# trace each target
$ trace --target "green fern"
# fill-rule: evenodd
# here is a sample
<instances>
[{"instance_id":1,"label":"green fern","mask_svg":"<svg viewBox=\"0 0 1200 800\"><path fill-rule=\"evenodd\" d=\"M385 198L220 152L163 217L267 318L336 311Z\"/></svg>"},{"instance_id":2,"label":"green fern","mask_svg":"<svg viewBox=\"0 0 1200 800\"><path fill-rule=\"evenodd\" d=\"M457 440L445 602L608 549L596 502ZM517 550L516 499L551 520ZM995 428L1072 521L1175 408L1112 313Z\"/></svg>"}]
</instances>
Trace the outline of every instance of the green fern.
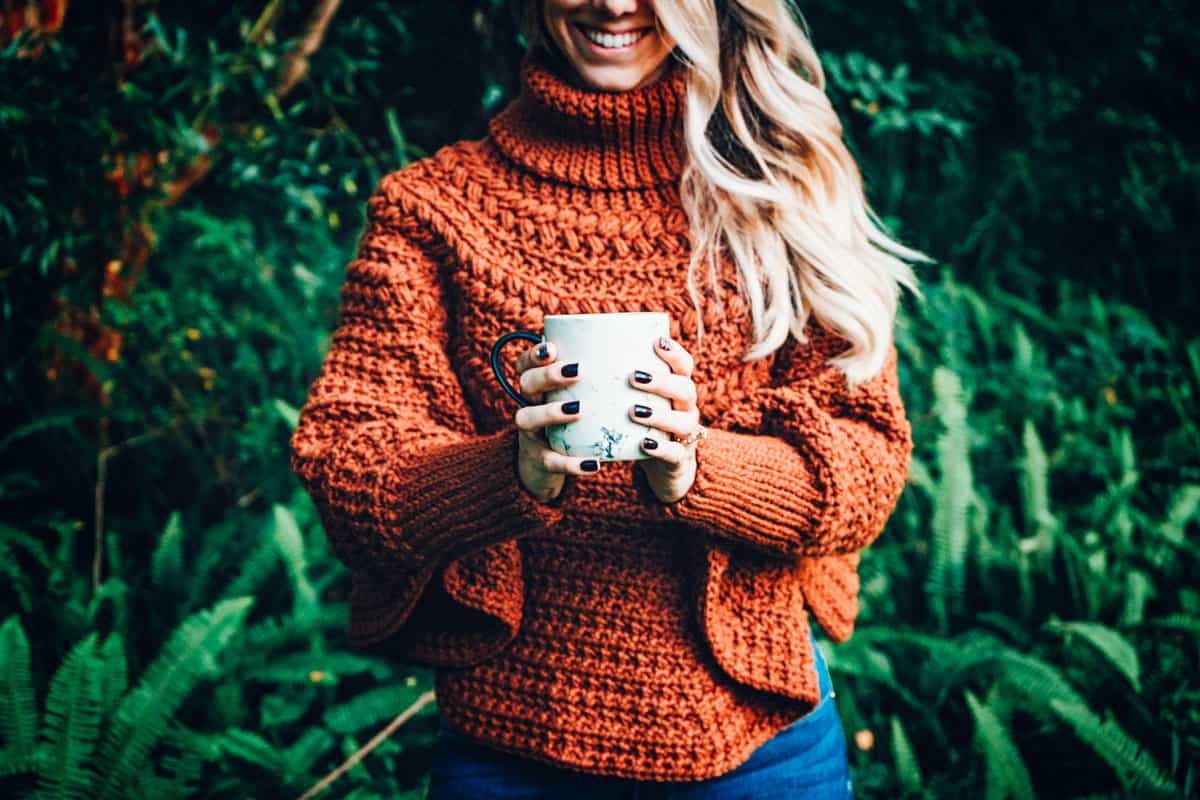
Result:
<instances>
[{"instance_id":1,"label":"green fern","mask_svg":"<svg viewBox=\"0 0 1200 800\"><path fill-rule=\"evenodd\" d=\"M381 659L348 652L334 652L318 654L301 652L284 655L266 665L245 671L242 677L249 680L271 683L335 683L341 676L369 673L377 680L388 679L394 672L392 665Z\"/></svg>"},{"instance_id":2,"label":"green fern","mask_svg":"<svg viewBox=\"0 0 1200 800\"><path fill-rule=\"evenodd\" d=\"M1141 624L1145 618L1145 611L1147 600L1156 592L1148 574L1140 569L1132 568L1126 574L1125 579L1124 602L1119 622L1120 626L1135 626Z\"/></svg>"},{"instance_id":3,"label":"green fern","mask_svg":"<svg viewBox=\"0 0 1200 800\"><path fill-rule=\"evenodd\" d=\"M1193 635L1200 636L1200 618L1192 614L1181 613L1177 613L1151 620L1149 623L1155 626L1179 631Z\"/></svg>"},{"instance_id":4,"label":"green fern","mask_svg":"<svg viewBox=\"0 0 1200 800\"><path fill-rule=\"evenodd\" d=\"M243 648L233 648L227 652L236 658L244 652L244 656L261 659L264 655L274 653L290 645L307 643L315 634L330 633L342 634L350 616L348 603L329 601L305 610L301 615L293 612L280 617L267 618L247 628L243 636L238 638Z\"/></svg>"},{"instance_id":5,"label":"green fern","mask_svg":"<svg viewBox=\"0 0 1200 800\"><path fill-rule=\"evenodd\" d=\"M924 782L919 765L909 740L900 721L896 716L892 715L890 719L892 753L898 779L901 786L907 794L915 794L920 792Z\"/></svg>"},{"instance_id":6,"label":"green fern","mask_svg":"<svg viewBox=\"0 0 1200 800\"><path fill-rule=\"evenodd\" d=\"M1053 710L1075 730L1076 734L1109 764L1127 789L1137 789L1142 797L1149 797L1153 793L1164 797L1173 795L1176 787L1170 778L1149 753L1113 719L1102 719L1083 704L1054 698L1049 702Z\"/></svg>"},{"instance_id":7,"label":"green fern","mask_svg":"<svg viewBox=\"0 0 1200 800\"><path fill-rule=\"evenodd\" d=\"M1020 543L1021 552L1044 563L1052 554L1058 522L1050 508L1049 495L1048 462L1046 452L1032 420L1026 419L1023 426L1022 443L1023 452L1019 482L1025 523L1026 536Z\"/></svg>"},{"instance_id":8,"label":"green fern","mask_svg":"<svg viewBox=\"0 0 1200 800\"><path fill-rule=\"evenodd\" d=\"M99 669L99 682L102 707L106 715L114 712L128 688L128 667L122 638L119 634L114 633L106 637L98 651L100 662Z\"/></svg>"},{"instance_id":9,"label":"green fern","mask_svg":"<svg viewBox=\"0 0 1200 800\"><path fill-rule=\"evenodd\" d=\"M1137 653L1129 642L1117 632L1102 624L1090 622L1066 622L1054 621L1048 624L1051 629L1068 636L1076 636L1087 642L1112 664L1117 671L1126 678L1137 692L1141 692L1140 677L1140 667Z\"/></svg>"},{"instance_id":10,"label":"green fern","mask_svg":"<svg viewBox=\"0 0 1200 800\"><path fill-rule=\"evenodd\" d=\"M967 423L967 406L963 384L955 373L943 366L934 369L933 381L937 415L944 429L937 441L939 476L932 523L933 550L927 586L931 608L942 630L947 628L949 610L961 611L965 592L965 563L968 541L967 515L974 493L969 453L969 431Z\"/></svg>"},{"instance_id":11,"label":"green fern","mask_svg":"<svg viewBox=\"0 0 1200 800\"><path fill-rule=\"evenodd\" d=\"M298 740L286 749L286 756L294 775L301 776L309 774L313 769L319 759L331 750L335 743L333 736L324 727L310 726L303 731Z\"/></svg>"},{"instance_id":12,"label":"green fern","mask_svg":"<svg viewBox=\"0 0 1200 800\"><path fill-rule=\"evenodd\" d=\"M990 708L979 701L971 691L967 690L964 694L975 722L975 744L984 757L986 768L986 800L1003 800L1007 798L1032 799L1034 794L1030 777L1020 753L1012 741L1005 726Z\"/></svg>"},{"instance_id":13,"label":"green fern","mask_svg":"<svg viewBox=\"0 0 1200 800\"><path fill-rule=\"evenodd\" d=\"M286 777L290 772L290 766L285 752L281 751L256 732L235 728L230 728L214 736L211 742L221 755L235 758L256 765L271 774Z\"/></svg>"},{"instance_id":14,"label":"green fern","mask_svg":"<svg viewBox=\"0 0 1200 800\"><path fill-rule=\"evenodd\" d=\"M32 682L29 643L18 617L14 615L7 618L0 628L0 669L6 677L0 691L0 733L3 737L3 750L0 754L0 776L33 771L37 768L36 736L38 725L38 710Z\"/></svg>"},{"instance_id":15,"label":"green fern","mask_svg":"<svg viewBox=\"0 0 1200 800\"><path fill-rule=\"evenodd\" d=\"M280 504L274 504L271 521L272 537L288 572L292 585L294 600L294 610L297 615L302 615L317 604L316 594L306 575L307 564L303 538L292 513L288 508Z\"/></svg>"},{"instance_id":16,"label":"green fern","mask_svg":"<svg viewBox=\"0 0 1200 800\"><path fill-rule=\"evenodd\" d=\"M183 538L181 522L181 512L177 509L171 512L161 533L152 555L151 566L151 577L153 585L160 588L170 586L183 575Z\"/></svg>"},{"instance_id":17,"label":"green fern","mask_svg":"<svg viewBox=\"0 0 1200 800\"><path fill-rule=\"evenodd\" d=\"M129 783L144 768L155 745L166 732L174 713L201 678L215 673L216 655L240 626L253 601L249 596L222 600L210 610L202 610L191 615L178 626L153 662L148 666L137 686L125 696L118 707L101 747L100 760L106 767L105 779L96 796L103 800L119 798Z\"/></svg>"},{"instance_id":18,"label":"green fern","mask_svg":"<svg viewBox=\"0 0 1200 800\"><path fill-rule=\"evenodd\" d=\"M1073 702L1083 703L1082 697L1066 678L1054 667L1041 659L1008 648L991 636L973 636L960 642L952 661L946 664L944 673L939 676L940 689L937 704L943 702L947 694L972 677L982 675L994 676L1024 697L1026 710L1044 717L1053 716L1048 703L1053 698L1066 698Z\"/></svg>"},{"instance_id":19,"label":"green fern","mask_svg":"<svg viewBox=\"0 0 1200 800\"><path fill-rule=\"evenodd\" d=\"M1163 539L1176 544L1182 544L1186 539L1186 527L1200 512L1200 485L1194 484L1186 484L1173 490L1169 509L1165 519L1159 528L1159 532Z\"/></svg>"},{"instance_id":20,"label":"green fern","mask_svg":"<svg viewBox=\"0 0 1200 800\"><path fill-rule=\"evenodd\" d=\"M92 757L99 741L104 709L103 688L101 684L104 662L97 646L98 634L92 631L69 651L52 679L46 702L41 735L42 756L38 779L39 798L89 798L97 776Z\"/></svg>"},{"instance_id":21,"label":"green fern","mask_svg":"<svg viewBox=\"0 0 1200 800\"><path fill-rule=\"evenodd\" d=\"M330 709L324 714L324 722L328 729L337 734L357 733L361 731L374 728L391 719L418 700L426 689L414 680L410 683L375 688L357 695L345 703ZM436 708L431 704L425 707L424 714L436 714Z\"/></svg>"}]
</instances>

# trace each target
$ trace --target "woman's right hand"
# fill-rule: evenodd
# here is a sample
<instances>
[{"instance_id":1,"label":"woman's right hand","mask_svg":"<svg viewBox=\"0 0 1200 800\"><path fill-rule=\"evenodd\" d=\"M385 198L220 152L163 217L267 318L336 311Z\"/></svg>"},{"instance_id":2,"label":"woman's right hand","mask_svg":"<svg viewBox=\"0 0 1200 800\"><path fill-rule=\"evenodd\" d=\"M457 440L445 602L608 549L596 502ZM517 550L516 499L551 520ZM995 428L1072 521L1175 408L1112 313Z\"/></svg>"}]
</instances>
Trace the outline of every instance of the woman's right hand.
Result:
<instances>
[{"instance_id":1,"label":"woman's right hand","mask_svg":"<svg viewBox=\"0 0 1200 800\"><path fill-rule=\"evenodd\" d=\"M561 364L553 360L556 354L553 342L532 345L520 354L515 364L518 375L518 390L523 396L536 400L535 404L518 408L515 413L514 422L518 431L518 473L526 491L542 502L555 499L561 491L567 474L593 474L600 468L598 459L563 455L549 447L544 429L546 425L575 421L581 417L582 411L578 401L542 403L543 393L572 385L579 380L579 375L563 376L563 369L578 370L579 364ZM545 345L545 358L538 358L538 349ZM572 413L564 410L571 402L576 406Z\"/></svg>"}]
</instances>

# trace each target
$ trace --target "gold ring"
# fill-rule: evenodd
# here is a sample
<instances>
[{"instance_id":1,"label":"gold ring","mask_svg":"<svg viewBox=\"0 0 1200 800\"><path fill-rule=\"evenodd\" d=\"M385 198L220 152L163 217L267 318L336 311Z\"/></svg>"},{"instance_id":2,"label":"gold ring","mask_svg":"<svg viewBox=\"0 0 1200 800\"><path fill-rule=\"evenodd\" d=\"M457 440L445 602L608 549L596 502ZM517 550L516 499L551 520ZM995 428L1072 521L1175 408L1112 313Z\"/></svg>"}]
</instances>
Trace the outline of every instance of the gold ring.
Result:
<instances>
[{"instance_id":1,"label":"gold ring","mask_svg":"<svg viewBox=\"0 0 1200 800\"><path fill-rule=\"evenodd\" d=\"M675 440L686 446L690 446L706 439L708 435L707 429L702 425L698 425L696 429L689 433L685 438Z\"/></svg>"}]
</instances>

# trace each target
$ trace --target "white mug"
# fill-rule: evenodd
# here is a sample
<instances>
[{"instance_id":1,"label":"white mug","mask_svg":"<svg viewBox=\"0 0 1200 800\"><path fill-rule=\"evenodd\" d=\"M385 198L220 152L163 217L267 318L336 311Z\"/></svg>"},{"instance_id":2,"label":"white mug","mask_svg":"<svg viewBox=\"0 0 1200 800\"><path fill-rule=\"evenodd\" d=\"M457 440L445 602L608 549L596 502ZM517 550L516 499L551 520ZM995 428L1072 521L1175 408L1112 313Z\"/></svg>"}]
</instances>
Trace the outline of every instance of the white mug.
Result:
<instances>
[{"instance_id":1,"label":"white mug","mask_svg":"<svg viewBox=\"0 0 1200 800\"><path fill-rule=\"evenodd\" d=\"M660 414L671 409L671 400L636 387L629 377L635 369L657 372L666 371L666 365L653 349L656 338L669 336L669 315L664 312L619 312L614 313L548 315L543 318L544 335L521 330L505 334L493 345L491 363L497 379L508 394L523 406L534 404L513 389L501 373L498 362L499 349L509 340L519 338L535 342L550 341L556 346L557 360L564 363L579 362L580 379L565 388L545 392L544 403L580 400L580 416L575 421L546 425L545 430L550 447L560 453L606 461L627 461L651 458L640 446L641 439L647 436L662 438L667 434L633 418L630 410L635 403L648 406Z\"/></svg>"}]
</instances>

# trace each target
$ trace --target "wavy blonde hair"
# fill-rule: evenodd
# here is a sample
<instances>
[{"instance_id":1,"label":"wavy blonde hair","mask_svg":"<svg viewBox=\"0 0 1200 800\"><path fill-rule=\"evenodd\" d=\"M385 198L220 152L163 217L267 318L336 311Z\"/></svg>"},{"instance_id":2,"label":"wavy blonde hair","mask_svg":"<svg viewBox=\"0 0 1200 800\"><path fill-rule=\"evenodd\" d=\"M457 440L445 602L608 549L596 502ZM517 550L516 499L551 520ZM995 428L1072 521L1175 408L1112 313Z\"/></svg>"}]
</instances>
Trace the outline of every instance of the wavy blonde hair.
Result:
<instances>
[{"instance_id":1,"label":"wavy blonde hair","mask_svg":"<svg viewBox=\"0 0 1200 800\"><path fill-rule=\"evenodd\" d=\"M784 344L790 331L800 343L808 342L804 329L810 317L848 342L850 347L829 362L844 372L851 390L880 371L890 350L901 285L923 298L910 261L933 262L931 258L891 237L865 198L860 170L842 139L843 127L825 91L825 74L800 11L791 0L653 0L658 32L677 43L672 55L689 66L685 118L686 162L679 186L693 244L687 283L704 335L696 271L705 262L711 286L718 286L718 257L727 252L737 267L738 288L749 308L756 340L742 360L763 358ZM511 7L527 46L558 52L544 25L543 0L511 0Z\"/></svg>"}]
</instances>

